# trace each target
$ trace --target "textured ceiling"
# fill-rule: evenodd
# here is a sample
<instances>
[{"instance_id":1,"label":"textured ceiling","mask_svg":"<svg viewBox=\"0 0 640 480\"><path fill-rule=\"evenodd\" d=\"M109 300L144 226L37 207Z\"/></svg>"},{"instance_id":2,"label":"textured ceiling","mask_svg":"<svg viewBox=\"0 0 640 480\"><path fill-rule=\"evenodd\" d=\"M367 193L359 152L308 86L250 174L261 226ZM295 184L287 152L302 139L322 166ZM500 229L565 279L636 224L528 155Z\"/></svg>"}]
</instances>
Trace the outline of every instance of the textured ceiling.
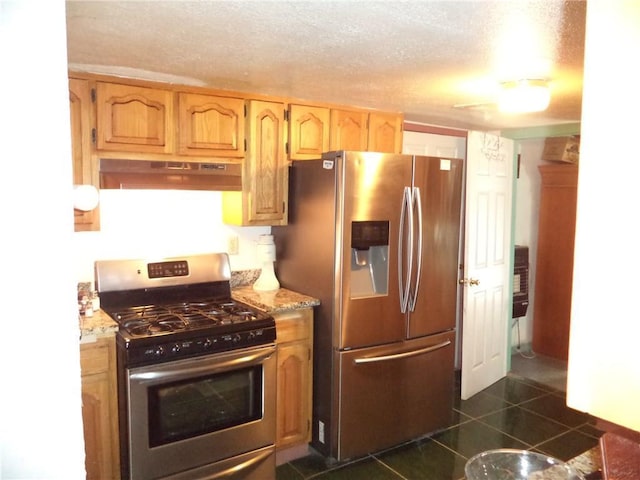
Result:
<instances>
[{"instance_id":1,"label":"textured ceiling","mask_svg":"<svg viewBox=\"0 0 640 480\"><path fill-rule=\"evenodd\" d=\"M221 0L197 1L66 1L69 69L226 89L403 112L406 120L458 128L496 129L544 126L580 122L586 3L582 1L543 0L459 1L237 1ZM500 81L524 78L549 78L553 98L546 112L522 115L502 115L494 107Z\"/></svg>"}]
</instances>

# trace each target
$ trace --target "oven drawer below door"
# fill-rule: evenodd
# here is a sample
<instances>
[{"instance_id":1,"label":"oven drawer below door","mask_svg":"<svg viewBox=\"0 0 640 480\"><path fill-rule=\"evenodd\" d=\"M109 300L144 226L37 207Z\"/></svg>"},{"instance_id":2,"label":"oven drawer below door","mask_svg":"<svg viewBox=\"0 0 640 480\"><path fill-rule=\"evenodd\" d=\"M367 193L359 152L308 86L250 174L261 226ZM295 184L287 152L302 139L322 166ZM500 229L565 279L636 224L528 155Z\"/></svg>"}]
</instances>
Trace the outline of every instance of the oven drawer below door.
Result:
<instances>
[{"instance_id":1,"label":"oven drawer below door","mask_svg":"<svg viewBox=\"0 0 640 480\"><path fill-rule=\"evenodd\" d=\"M274 446L269 446L263 448L214 463L162 478L161 480L262 480L275 480L275 473L276 467Z\"/></svg>"}]
</instances>

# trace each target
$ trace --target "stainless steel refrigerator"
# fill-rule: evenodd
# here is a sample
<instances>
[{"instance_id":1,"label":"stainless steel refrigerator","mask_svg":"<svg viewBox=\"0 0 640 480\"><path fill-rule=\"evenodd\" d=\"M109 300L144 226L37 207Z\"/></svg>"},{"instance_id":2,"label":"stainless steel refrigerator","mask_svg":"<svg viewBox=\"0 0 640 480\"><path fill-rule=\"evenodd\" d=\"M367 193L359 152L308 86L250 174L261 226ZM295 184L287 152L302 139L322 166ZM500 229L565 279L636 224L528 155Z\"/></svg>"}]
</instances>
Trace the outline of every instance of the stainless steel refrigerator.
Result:
<instances>
[{"instance_id":1,"label":"stainless steel refrigerator","mask_svg":"<svg viewBox=\"0 0 640 480\"><path fill-rule=\"evenodd\" d=\"M443 428L450 424L453 398L455 326L457 298L463 160L365 152L338 151L325 153L319 160L293 162L290 170L289 225L272 228L277 251L276 272L282 286L319 298L321 302L315 312L312 446L331 460L341 461L384 449Z\"/></svg>"}]
</instances>

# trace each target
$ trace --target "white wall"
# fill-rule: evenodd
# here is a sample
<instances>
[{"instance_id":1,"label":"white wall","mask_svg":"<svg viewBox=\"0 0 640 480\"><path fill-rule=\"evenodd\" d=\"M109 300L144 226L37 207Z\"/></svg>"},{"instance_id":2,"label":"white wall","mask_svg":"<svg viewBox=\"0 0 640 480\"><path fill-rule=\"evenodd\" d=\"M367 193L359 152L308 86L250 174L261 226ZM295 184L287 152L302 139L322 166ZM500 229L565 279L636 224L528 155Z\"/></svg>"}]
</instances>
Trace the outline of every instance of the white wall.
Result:
<instances>
[{"instance_id":1,"label":"white wall","mask_svg":"<svg viewBox=\"0 0 640 480\"><path fill-rule=\"evenodd\" d=\"M517 141L517 148L520 154L520 167L519 178L516 179L515 205L515 223L514 240L516 245L529 246L529 261L530 267L529 274L529 305L526 316L518 319L511 331L511 346L515 348L519 344L522 352L528 352L532 343L534 301L535 295L535 273L540 195L540 177L538 166L544 163L541 159L545 138L521 140Z\"/></svg>"},{"instance_id":2,"label":"white wall","mask_svg":"<svg viewBox=\"0 0 640 480\"><path fill-rule=\"evenodd\" d=\"M259 234L270 234L270 227L233 227L222 224L222 192L184 191L122 190L101 190L100 197L101 228L99 232L79 232L74 235L73 243L76 277L79 281L94 281L93 265L97 259L156 258L213 252L228 252L228 239L236 235L239 240L239 253L229 256L232 270L257 269L261 267L256 257L256 244Z\"/></svg>"},{"instance_id":3,"label":"white wall","mask_svg":"<svg viewBox=\"0 0 640 480\"><path fill-rule=\"evenodd\" d=\"M51 0L46 2L0 2L0 93L0 151L2 170L0 217L2 244L2 280L0 286L2 300L0 363L0 479L80 480L85 478L82 423L76 292L72 247L73 221L72 180L66 46L65 6L64 0Z\"/></svg>"},{"instance_id":4,"label":"white wall","mask_svg":"<svg viewBox=\"0 0 640 480\"><path fill-rule=\"evenodd\" d=\"M587 2L587 11L580 163L578 182L577 216L567 398L569 406L582 410L609 421L640 431L640 370L637 351L640 334L640 313L634 302L640 265L640 258L635 251L638 238L638 186L640 175L640 159L634 143L638 131L636 117L640 107L639 74L636 62L615 52L632 52L640 49L640 3L636 1L607 0Z\"/></svg>"}]
</instances>

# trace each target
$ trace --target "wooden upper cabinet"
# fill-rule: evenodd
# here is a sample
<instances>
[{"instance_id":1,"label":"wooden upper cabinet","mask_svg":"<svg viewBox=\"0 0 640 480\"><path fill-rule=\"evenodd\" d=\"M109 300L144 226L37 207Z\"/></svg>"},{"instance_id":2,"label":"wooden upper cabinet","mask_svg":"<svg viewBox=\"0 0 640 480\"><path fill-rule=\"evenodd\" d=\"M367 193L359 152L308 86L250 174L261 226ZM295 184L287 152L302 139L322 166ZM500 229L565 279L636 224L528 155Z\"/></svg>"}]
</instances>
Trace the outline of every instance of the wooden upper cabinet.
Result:
<instances>
[{"instance_id":1,"label":"wooden upper cabinet","mask_svg":"<svg viewBox=\"0 0 640 480\"><path fill-rule=\"evenodd\" d=\"M247 100L247 119L246 117L248 145L243 167L242 179L243 187L241 192L223 192L223 221L228 224L253 226L262 225L283 225L287 224L288 165L284 145L285 104L278 102Z\"/></svg>"},{"instance_id":2,"label":"wooden upper cabinet","mask_svg":"<svg viewBox=\"0 0 640 480\"><path fill-rule=\"evenodd\" d=\"M330 116L330 112L329 108L325 107L291 104L289 107L289 158L292 160L304 160L320 158L323 152L329 151L330 138L329 134Z\"/></svg>"},{"instance_id":3,"label":"wooden upper cabinet","mask_svg":"<svg viewBox=\"0 0 640 480\"><path fill-rule=\"evenodd\" d=\"M73 185L85 184L98 186L98 181L96 169L92 168L91 137L91 116L92 106L89 82L87 80L70 78L69 86L71 144L73 172ZM100 226L99 217L99 208L89 211L74 210L74 221L75 231L90 231L99 230Z\"/></svg>"},{"instance_id":4,"label":"wooden upper cabinet","mask_svg":"<svg viewBox=\"0 0 640 480\"><path fill-rule=\"evenodd\" d=\"M174 95L172 91L153 88L102 82L98 82L96 106L97 110L97 150L110 150L153 153L174 153L174 146L175 127L174 120Z\"/></svg>"},{"instance_id":5,"label":"wooden upper cabinet","mask_svg":"<svg viewBox=\"0 0 640 480\"><path fill-rule=\"evenodd\" d=\"M368 120L368 112L332 109L330 117L330 150L344 150L363 151L367 150L368 134L367 124Z\"/></svg>"},{"instance_id":6,"label":"wooden upper cabinet","mask_svg":"<svg viewBox=\"0 0 640 480\"><path fill-rule=\"evenodd\" d=\"M374 112L369 114L368 141L367 151L390 153L402 153L402 147L403 121L403 115Z\"/></svg>"},{"instance_id":7,"label":"wooden upper cabinet","mask_svg":"<svg viewBox=\"0 0 640 480\"><path fill-rule=\"evenodd\" d=\"M178 153L186 155L203 155L210 156L243 157L245 136L244 127L244 100L239 98L223 97L189 93L179 93L178 101L179 119L178 127L179 133L179 140Z\"/></svg>"}]
</instances>

